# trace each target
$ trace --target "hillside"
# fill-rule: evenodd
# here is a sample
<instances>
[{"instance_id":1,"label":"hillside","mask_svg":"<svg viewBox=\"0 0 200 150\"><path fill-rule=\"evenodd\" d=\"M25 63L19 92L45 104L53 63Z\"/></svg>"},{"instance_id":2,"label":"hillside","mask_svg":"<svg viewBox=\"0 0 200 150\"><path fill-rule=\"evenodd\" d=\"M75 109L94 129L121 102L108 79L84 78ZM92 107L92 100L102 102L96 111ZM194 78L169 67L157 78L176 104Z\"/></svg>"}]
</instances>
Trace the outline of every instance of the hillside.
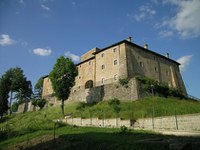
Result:
<instances>
[{"instance_id":1,"label":"hillside","mask_svg":"<svg viewBox=\"0 0 200 150\"><path fill-rule=\"evenodd\" d=\"M131 141L152 138L170 138L168 137L144 131L132 131L128 132L128 135L124 135L118 134L124 130L116 129L97 128L64 126L61 124L55 124L52 120L56 119L61 118L61 111L59 106L55 107L49 107L45 109L35 112L30 112L22 114L16 114L9 116L4 117L0 122L1 133L0 142L0 149L8 145L14 145L21 142L25 142L22 147L29 145L34 145L34 143L45 143L48 139L52 142L55 134L58 144L64 139L64 143L71 144L72 148L79 149L75 145L83 146L88 149L88 147L93 146L106 147L110 145L111 148L121 144L125 146L122 140L120 140L122 137L128 141L126 143L131 146L126 148L128 149L132 146L138 145L141 148L145 149L146 148ZM133 116L134 118L149 117L152 115L152 108L154 103L155 112L155 116L172 115L174 114L176 109L176 114L200 113L200 102L184 100L180 100L172 98L164 98L156 97L153 99L149 97L149 98L142 99L137 101L130 101L122 102L118 105L120 106L119 117L124 118L129 118ZM116 114L113 108L110 104L110 101L105 101L97 104L91 105L87 105L79 103L74 103L68 102L65 106L65 112L69 114L73 114L74 117L82 116L83 117L102 117L109 118L116 117ZM159 148L165 149L165 145L160 145ZM36 138L36 140L32 141L33 138ZM76 110L77 107L80 110ZM101 143L105 143L102 146ZM86 145L83 143L87 143Z\"/></svg>"}]
</instances>

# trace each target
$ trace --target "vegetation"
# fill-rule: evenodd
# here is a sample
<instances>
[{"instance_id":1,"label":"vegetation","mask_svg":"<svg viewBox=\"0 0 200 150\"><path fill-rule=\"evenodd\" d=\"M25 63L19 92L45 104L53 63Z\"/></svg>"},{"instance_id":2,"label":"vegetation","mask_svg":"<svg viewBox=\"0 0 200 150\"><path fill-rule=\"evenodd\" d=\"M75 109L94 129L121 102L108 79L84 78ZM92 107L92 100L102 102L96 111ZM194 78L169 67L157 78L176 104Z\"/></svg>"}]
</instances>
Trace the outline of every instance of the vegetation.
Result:
<instances>
[{"instance_id":1,"label":"vegetation","mask_svg":"<svg viewBox=\"0 0 200 150\"><path fill-rule=\"evenodd\" d=\"M130 130L123 126L119 129L107 128L82 127L72 126L68 126L58 123L54 124L53 120L60 118L62 118L61 111L58 107L50 107L34 112L29 112L22 114L15 114L8 116L3 117L0 121L0 129L4 128L7 130L4 132L0 131L0 149L3 147L15 145L15 147L22 142L24 143L18 147L22 149L29 147L33 149L38 149L42 147L47 147L46 149L54 148L59 149L93 149L94 147L98 149L164 149L168 149L168 145L166 144L156 142L152 144L144 143L146 144L140 142L146 139L166 139L179 138L175 137L165 136L145 131L138 131ZM155 104L155 111L156 116L162 115L174 115L174 111L176 107L177 114L194 113L200 112L200 102L170 98L166 98L156 97L153 99L151 97L136 101L129 101L123 102L121 100L119 104L117 99L101 102L97 104L88 104L82 103L80 109L76 110L81 103L68 103L65 107L65 111L73 113L75 115L80 116L80 110L81 110L83 116L89 117L89 111L91 111L93 117L101 115L103 109L106 118L110 117L114 118L116 114L112 106L115 105L120 105L120 117L125 118L130 118L130 110L132 110L135 118L147 117L151 117L152 105ZM36 144L37 142L41 144L34 145L34 141ZM31 140L36 137L38 139ZM54 132L55 134L55 141L54 138Z\"/></svg>"},{"instance_id":2,"label":"vegetation","mask_svg":"<svg viewBox=\"0 0 200 150\"><path fill-rule=\"evenodd\" d=\"M75 77L77 76L78 72L75 64L68 58L64 58L64 56L60 56L62 57L58 58L56 63L53 68L54 69L50 72L50 76L49 76L51 80L53 89L54 89L55 95L60 101L61 99L61 105L62 113L64 116L64 101L68 98L70 93L70 89L72 88L75 83Z\"/></svg>"},{"instance_id":3,"label":"vegetation","mask_svg":"<svg viewBox=\"0 0 200 150\"><path fill-rule=\"evenodd\" d=\"M11 68L3 74L1 78L0 79L0 107L1 109L0 114L2 117L4 112L5 113L10 107L10 115L11 113L11 106L13 98L13 94L15 96L14 98L20 103L21 103L31 98L32 94L32 88L31 81L28 81L25 76L24 77L23 71L21 68L15 67L17 68ZM10 92L10 100L8 103L8 96Z\"/></svg>"},{"instance_id":4,"label":"vegetation","mask_svg":"<svg viewBox=\"0 0 200 150\"><path fill-rule=\"evenodd\" d=\"M147 78L149 77L138 76L135 78L139 81L140 85L140 90L145 91L154 95L157 95L165 97L171 96L181 98L181 99L186 98L179 90L175 88L171 88L165 83L160 83L157 81L153 79Z\"/></svg>"},{"instance_id":5,"label":"vegetation","mask_svg":"<svg viewBox=\"0 0 200 150\"><path fill-rule=\"evenodd\" d=\"M115 106L119 107L120 112L119 110L118 116L121 118L126 119L134 118L135 119L139 118L152 117L153 106L154 106L155 112L154 112L155 117L161 116L165 116L174 115L176 110L177 115L187 114L198 113L200 112L200 102L196 101L180 99L171 97L166 98L162 97L146 97L146 98L135 101L122 101L121 100L119 104L116 104L118 100L103 101L96 104L87 104L82 102L69 104L65 106L65 109L66 113L71 114L75 117L77 117L90 118L90 114L92 114L92 117L107 118L115 118L116 116L116 112L114 108Z\"/></svg>"},{"instance_id":6,"label":"vegetation","mask_svg":"<svg viewBox=\"0 0 200 150\"><path fill-rule=\"evenodd\" d=\"M42 97L43 83L43 77L40 77L34 87L34 98L37 99L41 99Z\"/></svg>"},{"instance_id":7,"label":"vegetation","mask_svg":"<svg viewBox=\"0 0 200 150\"><path fill-rule=\"evenodd\" d=\"M119 84L127 88L128 88L129 79L127 78L120 79L122 78L119 79Z\"/></svg>"}]
</instances>

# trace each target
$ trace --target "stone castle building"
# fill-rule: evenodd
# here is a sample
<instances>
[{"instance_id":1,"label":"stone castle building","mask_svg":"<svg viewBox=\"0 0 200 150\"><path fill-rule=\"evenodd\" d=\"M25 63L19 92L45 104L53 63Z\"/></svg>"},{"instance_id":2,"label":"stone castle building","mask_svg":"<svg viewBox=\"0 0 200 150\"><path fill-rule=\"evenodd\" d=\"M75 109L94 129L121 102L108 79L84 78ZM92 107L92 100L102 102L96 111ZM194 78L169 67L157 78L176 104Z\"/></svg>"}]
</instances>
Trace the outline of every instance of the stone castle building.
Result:
<instances>
[{"instance_id":1,"label":"stone castle building","mask_svg":"<svg viewBox=\"0 0 200 150\"><path fill-rule=\"evenodd\" d=\"M71 90L69 100L73 100L84 101L88 102L106 100L116 98L123 100L135 100L140 98L144 96L137 88L138 84L135 78L138 75L144 76L156 80L161 83L167 83L171 87L176 88L185 95L187 94L181 75L179 68L179 63L169 58L169 54L166 54L166 56L161 55L148 49L148 45L146 44L142 47L131 42L131 36L127 40L123 40L102 49L94 48L86 53L81 57L81 62L77 64L78 71L78 75L75 80L75 86ZM44 78L42 97L51 100L51 101L56 99L52 97L53 91L50 79L46 75ZM119 85L119 79L123 79L125 78L129 78L128 88Z\"/></svg>"}]
</instances>

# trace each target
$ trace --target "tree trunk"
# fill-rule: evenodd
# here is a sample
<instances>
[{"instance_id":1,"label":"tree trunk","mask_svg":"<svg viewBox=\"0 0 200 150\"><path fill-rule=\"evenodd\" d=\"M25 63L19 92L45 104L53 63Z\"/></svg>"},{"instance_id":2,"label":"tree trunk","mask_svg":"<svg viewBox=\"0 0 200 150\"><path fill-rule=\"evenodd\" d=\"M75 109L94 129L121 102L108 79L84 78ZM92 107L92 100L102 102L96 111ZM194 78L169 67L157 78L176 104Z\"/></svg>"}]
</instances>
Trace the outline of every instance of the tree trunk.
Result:
<instances>
[{"instance_id":1,"label":"tree trunk","mask_svg":"<svg viewBox=\"0 0 200 150\"><path fill-rule=\"evenodd\" d=\"M12 98L13 92L11 90L10 97L9 106L9 110L8 114L11 115L12 113L11 104L12 106Z\"/></svg>"},{"instance_id":2,"label":"tree trunk","mask_svg":"<svg viewBox=\"0 0 200 150\"><path fill-rule=\"evenodd\" d=\"M63 118L64 116L64 100L62 98L61 103L61 107Z\"/></svg>"}]
</instances>

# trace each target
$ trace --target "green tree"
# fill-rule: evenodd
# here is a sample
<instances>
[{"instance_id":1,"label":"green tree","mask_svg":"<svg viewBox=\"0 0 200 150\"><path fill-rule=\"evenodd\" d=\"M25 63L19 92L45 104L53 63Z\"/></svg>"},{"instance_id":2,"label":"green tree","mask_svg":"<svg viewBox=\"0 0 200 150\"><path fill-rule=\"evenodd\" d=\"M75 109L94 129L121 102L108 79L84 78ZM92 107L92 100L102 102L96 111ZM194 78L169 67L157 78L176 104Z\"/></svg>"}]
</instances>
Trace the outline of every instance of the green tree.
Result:
<instances>
[{"instance_id":1,"label":"green tree","mask_svg":"<svg viewBox=\"0 0 200 150\"><path fill-rule=\"evenodd\" d=\"M11 105L12 112L17 112L19 104L18 102L13 102L12 107Z\"/></svg>"},{"instance_id":2,"label":"green tree","mask_svg":"<svg viewBox=\"0 0 200 150\"><path fill-rule=\"evenodd\" d=\"M37 106L41 109L44 107L47 102L45 99L40 99L38 100L37 101Z\"/></svg>"},{"instance_id":3,"label":"green tree","mask_svg":"<svg viewBox=\"0 0 200 150\"><path fill-rule=\"evenodd\" d=\"M43 83L43 77L40 77L34 87L34 97L37 99L41 99L42 97Z\"/></svg>"},{"instance_id":4,"label":"green tree","mask_svg":"<svg viewBox=\"0 0 200 150\"><path fill-rule=\"evenodd\" d=\"M49 76L52 83L52 85L54 92L55 96L60 100L61 100L61 107L62 113L64 116L64 101L69 97L71 88L74 86L75 82L75 77L77 76L78 72L75 64L68 58L64 58L66 57L62 56L58 58L55 65L54 65L53 69L50 73L50 76Z\"/></svg>"},{"instance_id":5,"label":"green tree","mask_svg":"<svg viewBox=\"0 0 200 150\"><path fill-rule=\"evenodd\" d=\"M1 92L2 96L0 97L6 97L7 92L9 94L10 92L10 97L9 106L11 106L13 98L13 94L15 94L15 98L17 98L17 100L25 100L30 97L31 97L32 91L31 81L27 81L26 77L24 76L23 71L21 68L17 67L13 68L11 68L7 71L5 73L2 77L3 83L1 88L4 89L4 88L7 90L1 90L4 92ZM11 108L10 110L10 115L11 113ZM5 82L7 83L4 83Z\"/></svg>"},{"instance_id":6,"label":"green tree","mask_svg":"<svg viewBox=\"0 0 200 150\"><path fill-rule=\"evenodd\" d=\"M6 113L9 107L8 106L9 91L9 88L7 83L7 79L5 75L3 75L0 79L0 115L2 119L4 113Z\"/></svg>"}]
</instances>

